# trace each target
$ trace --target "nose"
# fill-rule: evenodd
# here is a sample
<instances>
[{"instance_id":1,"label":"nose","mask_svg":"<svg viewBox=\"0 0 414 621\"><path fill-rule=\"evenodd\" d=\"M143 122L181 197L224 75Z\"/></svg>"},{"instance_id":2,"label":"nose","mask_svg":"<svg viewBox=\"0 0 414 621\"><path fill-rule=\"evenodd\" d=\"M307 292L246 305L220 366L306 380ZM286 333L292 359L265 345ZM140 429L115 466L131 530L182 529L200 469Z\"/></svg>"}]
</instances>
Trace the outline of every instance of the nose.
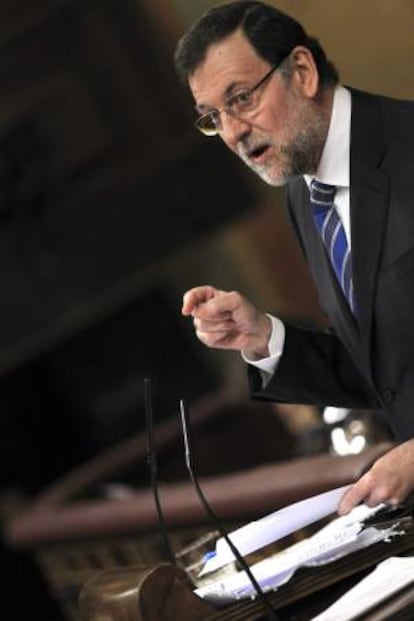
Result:
<instances>
[{"instance_id":1,"label":"nose","mask_svg":"<svg viewBox=\"0 0 414 621\"><path fill-rule=\"evenodd\" d=\"M242 119L223 110L220 116L220 125L221 123L220 135L223 141L233 150L235 150L237 145L242 138L249 134L251 127L249 122L244 119Z\"/></svg>"}]
</instances>

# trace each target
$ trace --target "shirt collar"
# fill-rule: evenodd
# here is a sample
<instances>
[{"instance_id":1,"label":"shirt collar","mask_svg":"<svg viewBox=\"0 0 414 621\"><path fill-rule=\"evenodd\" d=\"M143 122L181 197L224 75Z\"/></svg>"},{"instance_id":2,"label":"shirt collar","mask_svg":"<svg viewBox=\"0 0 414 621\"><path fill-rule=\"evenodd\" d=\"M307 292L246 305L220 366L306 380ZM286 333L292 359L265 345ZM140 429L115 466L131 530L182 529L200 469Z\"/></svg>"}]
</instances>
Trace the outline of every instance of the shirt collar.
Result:
<instances>
[{"instance_id":1,"label":"shirt collar","mask_svg":"<svg viewBox=\"0 0 414 621\"><path fill-rule=\"evenodd\" d=\"M331 118L327 138L322 153L316 176L319 181L336 186L349 188L350 182L350 141L351 119L351 93L341 85L337 85L334 94ZM305 175L305 179L309 186L312 176Z\"/></svg>"}]
</instances>

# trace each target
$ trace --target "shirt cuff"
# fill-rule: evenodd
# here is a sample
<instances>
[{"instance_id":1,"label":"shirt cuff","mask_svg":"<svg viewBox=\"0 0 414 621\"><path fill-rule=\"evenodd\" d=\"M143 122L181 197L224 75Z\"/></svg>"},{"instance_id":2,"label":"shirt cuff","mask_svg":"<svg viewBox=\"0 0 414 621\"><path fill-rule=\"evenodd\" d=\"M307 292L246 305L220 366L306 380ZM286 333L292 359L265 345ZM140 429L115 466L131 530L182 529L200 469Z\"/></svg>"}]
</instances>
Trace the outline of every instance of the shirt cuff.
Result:
<instances>
[{"instance_id":1,"label":"shirt cuff","mask_svg":"<svg viewBox=\"0 0 414 621\"><path fill-rule=\"evenodd\" d=\"M254 360L247 357L242 350L241 354L243 359L247 363L257 368L261 373L264 385L266 385L276 370L283 351L285 338L285 327L282 321L275 317L268 315L272 323L272 330L268 345L269 351L269 357Z\"/></svg>"}]
</instances>

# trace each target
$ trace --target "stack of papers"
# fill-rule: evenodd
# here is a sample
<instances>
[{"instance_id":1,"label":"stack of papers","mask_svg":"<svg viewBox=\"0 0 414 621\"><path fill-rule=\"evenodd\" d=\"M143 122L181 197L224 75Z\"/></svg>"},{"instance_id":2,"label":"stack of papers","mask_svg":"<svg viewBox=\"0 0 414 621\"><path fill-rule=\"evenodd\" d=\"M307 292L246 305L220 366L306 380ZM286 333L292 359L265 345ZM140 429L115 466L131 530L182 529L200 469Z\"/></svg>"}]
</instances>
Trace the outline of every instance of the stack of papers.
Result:
<instances>
[{"instance_id":1,"label":"stack of papers","mask_svg":"<svg viewBox=\"0 0 414 621\"><path fill-rule=\"evenodd\" d=\"M410 584L414 584L414 557L390 557L381 563L367 576L325 611L311 621L351 621L371 609Z\"/></svg>"},{"instance_id":2,"label":"stack of papers","mask_svg":"<svg viewBox=\"0 0 414 621\"><path fill-rule=\"evenodd\" d=\"M381 505L371 509L365 505L358 505L348 515L336 518L312 536L250 566L251 571L263 591L273 590L289 581L299 567L310 567L329 563L345 555L402 533L398 529L398 522L387 528L364 527L364 521L385 506ZM229 534L231 540L243 556L259 549L285 536L334 512L346 488L339 488L297 503L254 522ZM256 591L245 571L235 571L220 574L217 570L234 561L234 556L225 540L218 539L215 551L209 554L200 576L209 577L208 581L195 590L196 594L217 606L223 605L246 598L255 598Z\"/></svg>"},{"instance_id":3,"label":"stack of papers","mask_svg":"<svg viewBox=\"0 0 414 621\"><path fill-rule=\"evenodd\" d=\"M350 486L343 486L295 503L248 524L230 533L229 538L242 556L247 555L277 541L301 528L305 527L335 512L342 497ZM219 538L217 542L215 551L209 554L200 576L207 574L216 570L235 560L233 553L224 538Z\"/></svg>"}]
</instances>

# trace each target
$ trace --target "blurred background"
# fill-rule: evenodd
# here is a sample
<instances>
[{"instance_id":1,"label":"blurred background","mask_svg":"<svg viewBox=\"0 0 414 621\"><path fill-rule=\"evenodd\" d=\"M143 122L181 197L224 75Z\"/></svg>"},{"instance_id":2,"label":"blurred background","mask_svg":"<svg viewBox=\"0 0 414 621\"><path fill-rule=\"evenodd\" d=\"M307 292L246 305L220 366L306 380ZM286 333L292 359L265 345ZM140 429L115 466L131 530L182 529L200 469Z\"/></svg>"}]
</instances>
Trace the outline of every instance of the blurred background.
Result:
<instances>
[{"instance_id":1,"label":"blurred background","mask_svg":"<svg viewBox=\"0 0 414 621\"><path fill-rule=\"evenodd\" d=\"M186 288L206 283L225 289L239 289L264 308L287 319L311 325L325 324L312 283L284 214L284 190L268 189L214 139L204 139L192 126L194 116L190 96L176 78L172 58L177 39L200 13L216 2L189 0L3 0L0 7L0 380L1 493L3 512L9 511L10 499L31 497L73 467L144 429L143 377L152 378L156 416L161 420L176 415L179 398L185 397L190 404L228 384L242 401L247 398L244 367L237 355L207 350L195 340L190 322L180 316L181 297ZM413 0L346 0L282 0L274 4L301 20L309 33L318 37L339 70L344 84L393 96L413 98L414 8Z\"/></svg>"}]
</instances>

